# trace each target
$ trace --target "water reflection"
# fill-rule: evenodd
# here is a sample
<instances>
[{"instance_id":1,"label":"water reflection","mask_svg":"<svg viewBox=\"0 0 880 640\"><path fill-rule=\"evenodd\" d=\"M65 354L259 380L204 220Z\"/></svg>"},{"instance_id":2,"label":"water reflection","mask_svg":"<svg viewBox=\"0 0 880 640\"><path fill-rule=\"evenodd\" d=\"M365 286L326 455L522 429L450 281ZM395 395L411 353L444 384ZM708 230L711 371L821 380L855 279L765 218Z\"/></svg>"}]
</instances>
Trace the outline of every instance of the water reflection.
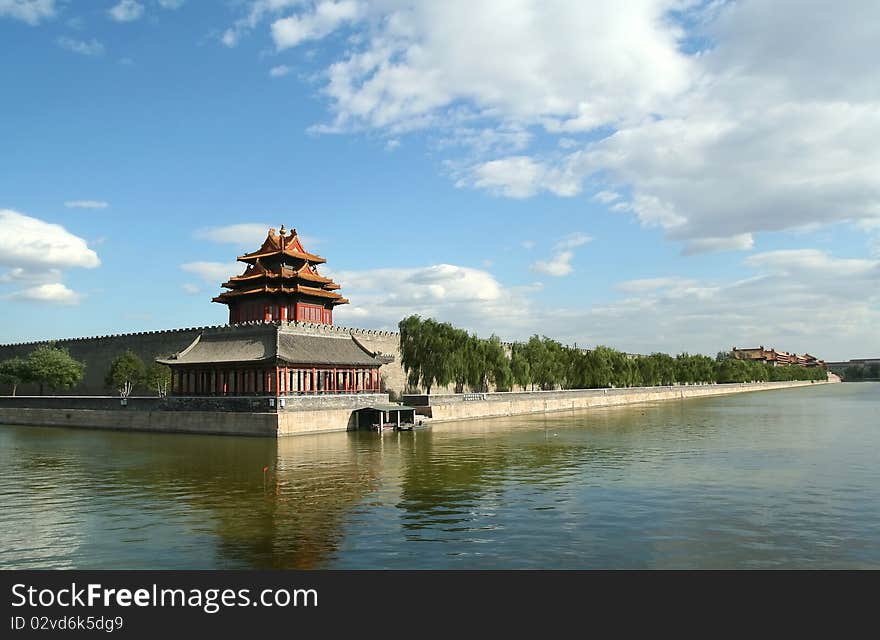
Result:
<instances>
[{"instance_id":1,"label":"water reflection","mask_svg":"<svg viewBox=\"0 0 880 640\"><path fill-rule=\"evenodd\" d=\"M0 427L0 568L220 568L437 567L460 568L880 566L880 439L877 386L852 385L511 419L468 422L401 434L350 433L290 438L279 440L12 427Z\"/></svg>"}]
</instances>

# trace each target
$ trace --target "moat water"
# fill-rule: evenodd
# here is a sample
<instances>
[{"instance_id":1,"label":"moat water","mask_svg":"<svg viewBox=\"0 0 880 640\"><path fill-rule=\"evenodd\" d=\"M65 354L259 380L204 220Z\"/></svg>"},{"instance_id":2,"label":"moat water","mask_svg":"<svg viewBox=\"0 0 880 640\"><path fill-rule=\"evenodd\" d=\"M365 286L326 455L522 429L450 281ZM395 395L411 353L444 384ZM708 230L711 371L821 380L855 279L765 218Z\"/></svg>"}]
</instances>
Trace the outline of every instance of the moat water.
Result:
<instances>
[{"instance_id":1,"label":"moat water","mask_svg":"<svg viewBox=\"0 0 880 640\"><path fill-rule=\"evenodd\" d=\"M210 568L880 568L880 383L852 383L578 412L440 425L428 430L397 434L353 433L295 437L279 440L0 426L0 568Z\"/></svg>"}]
</instances>

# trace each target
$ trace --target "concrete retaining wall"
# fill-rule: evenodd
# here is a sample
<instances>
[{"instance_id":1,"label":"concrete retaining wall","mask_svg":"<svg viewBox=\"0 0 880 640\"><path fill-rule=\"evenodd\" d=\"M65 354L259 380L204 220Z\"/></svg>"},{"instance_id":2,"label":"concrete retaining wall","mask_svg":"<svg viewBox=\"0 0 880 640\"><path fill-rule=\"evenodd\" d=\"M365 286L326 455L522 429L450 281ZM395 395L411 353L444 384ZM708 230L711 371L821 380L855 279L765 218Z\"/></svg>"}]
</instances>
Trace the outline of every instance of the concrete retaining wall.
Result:
<instances>
[{"instance_id":1,"label":"concrete retaining wall","mask_svg":"<svg viewBox=\"0 0 880 640\"><path fill-rule=\"evenodd\" d=\"M56 410L69 409L83 409L117 411L146 411L163 409L162 399L155 397L129 397L125 406L121 405L121 398L116 396L0 396L0 408L7 408L52 409Z\"/></svg>"},{"instance_id":2,"label":"concrete retaining wall","mask_svg":"<svg viewBox=\"0 0 880 640\"><path fill-rule=\"evenodd\" d=\"M509 416L582 409L668 400L715 396L747 392L799 387L814 384L828 384L823 382L797 381L741 384L683 385L679 386L534 392L526 392L417 396L404 396L403 403L420 408L418 413L431 417L433 422Z\"/></svg>"},{"instance_id":3,"label":"concrete retaining wall","mask_svg":"<svg viewBox=\"0 0 880 640\"><path fill-rule=\"evenodd\" d=\"M278 414L209 412L132 411L75 409L52 409L0 408L0 424L15 425L76 427L118 430L255 436L276 436L278 432Z\"/></svg>"},{"instance_id":4,"label":"concrete retaining wall","mask_svg":"<svg viewBox=\"0 0 880 640\"><path fill-rule=\"evenodd\" d=\"M276 407L274 412L257 413L217 410L156 410L145 404L140 410L134 406L123 408L118 405L119 398L33 398L38 407L24 407L17 404L28 398L4 398L0 403L0 425L23 425L81 427L104 429L259 436L281 436L351 430L357 427L354 412L358 409L389 401L386 394L353 395L286 398L285 407ZM420 412L438 422L562 411L667 400L715 396L747 392L799 387L825 383L797 382L657 387L645 388L453 395L407 396L404 401L420 408ZM80 408L92 403L99 407L108 402L107 408ZM79 408L59 406L68 403ZM142 398L145 403L156 399ZM55 408L45 408L50 402Z\"/></svg>"},{"instance_id":5,"label":"concrete retaining wall","mask_svg":"<svg viewBox=\"0 0 880 640\"><path fill-rule=\"evenodd\" d=\"M357 428L354 411L371 405L388 403L388 394L354 394L333 396L302 396L285 398L285 407L268 408L267 398L169 398L170 404L155 398L128 398L128 406L122 407L118 397L33 397L0 398L0 425L58 426L124 430L258 436L280 436L350 430ZM252 402L261 408L257 411L246 411L241 402Z\"/></svg>"}]
</instances>

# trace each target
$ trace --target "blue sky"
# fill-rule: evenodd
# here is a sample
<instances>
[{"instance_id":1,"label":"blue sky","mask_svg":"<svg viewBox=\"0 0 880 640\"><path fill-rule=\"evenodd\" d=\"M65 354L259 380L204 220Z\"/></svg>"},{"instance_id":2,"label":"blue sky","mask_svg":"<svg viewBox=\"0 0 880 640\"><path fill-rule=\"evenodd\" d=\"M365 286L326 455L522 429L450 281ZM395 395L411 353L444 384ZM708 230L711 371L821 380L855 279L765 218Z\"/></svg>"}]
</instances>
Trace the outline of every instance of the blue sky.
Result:
<instances>
[{"instance_id":1,"label":"blue sky","mask_svg":"<svg viewBox=\"0 0 880 640\"><path fill-rule=\"evenodd\" d=\"M339 324L390 329L410 311L434 316L479 332L516 340L538 332L582 345L607 344L630 351L713 352L734 345L762 344L837 359L880 354L880 149L880 73L872 61L880 32L880 12L875 3L726 2L455 2L439 3L278 0L198 2L191 0L0 0L0 305L0 343L223 323L226 308L210 302L238 254L255 249L270 226L296 227L353 303L337 313Z\"/></svg>"}]
</instances>

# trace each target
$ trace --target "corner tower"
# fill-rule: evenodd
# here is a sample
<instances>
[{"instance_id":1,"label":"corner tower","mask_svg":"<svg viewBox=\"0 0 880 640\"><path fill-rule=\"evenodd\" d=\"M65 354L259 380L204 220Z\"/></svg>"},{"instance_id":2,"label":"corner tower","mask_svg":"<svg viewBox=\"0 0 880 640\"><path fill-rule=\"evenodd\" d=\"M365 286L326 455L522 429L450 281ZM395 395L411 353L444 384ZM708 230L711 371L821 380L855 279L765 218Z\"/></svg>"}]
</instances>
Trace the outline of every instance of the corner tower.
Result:
<instances>
[{"instance_id":1,"label":"corner tower","mask_svg":"<svg viewBox=\"0 0 880 640\"><path fill-rule=\"evenodd\" d=\"M229 324L238 324L248 322L298 321L327 324L333 324L333 309L338 305L350 302L337 292L341 287L331 279L321 276L318 272L317 265L327 263L324 258L307 252L303 247L295 229L288 236L283 225L278 233L272 228L259 250L237 257L238 261L248 264L244 272L221 285L228 290L214 298L213 302L225 304L229 307Z\"/></svg>"}]
</instances>

